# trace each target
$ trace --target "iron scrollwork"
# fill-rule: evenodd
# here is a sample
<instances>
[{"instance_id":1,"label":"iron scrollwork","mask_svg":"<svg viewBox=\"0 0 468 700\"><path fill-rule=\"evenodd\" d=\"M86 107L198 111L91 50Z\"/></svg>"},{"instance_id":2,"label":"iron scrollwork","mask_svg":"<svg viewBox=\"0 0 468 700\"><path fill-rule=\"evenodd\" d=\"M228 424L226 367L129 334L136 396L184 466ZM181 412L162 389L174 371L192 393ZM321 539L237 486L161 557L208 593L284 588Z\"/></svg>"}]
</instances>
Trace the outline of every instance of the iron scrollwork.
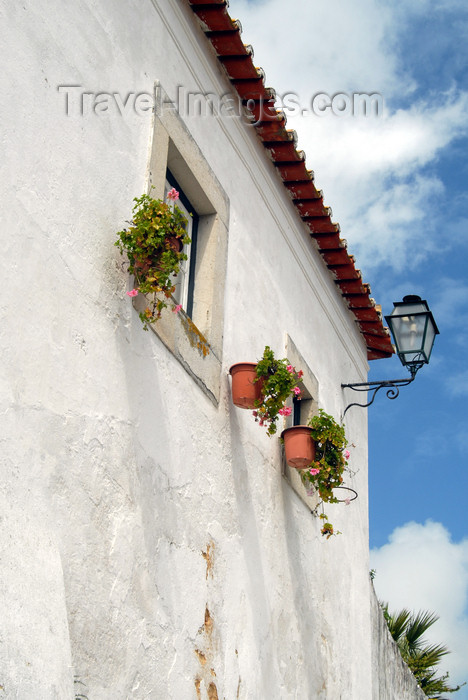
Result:
<instances>
[{"instance_id":1,"label":"iron scrollwork","mask_svg":"<svg viewBox=\"0 0 468 700\"><path fill-rule=\"evenodd\" d=\"M387 389L386 394L388 398L392 400L398 397L399 393L399 387L406 386L413 382L416 374L414 372L410 378L393 380L377 381L349 384L341 384L342 388L350 388L355 391L361 391L365 392L369 391L373 391L370 401L364 404L354 402L349 404L345 409L343 415L344 416L349 408L353 406L368 407L373 403L378 392L382 389Z\"/></svg>"}]
</instances>

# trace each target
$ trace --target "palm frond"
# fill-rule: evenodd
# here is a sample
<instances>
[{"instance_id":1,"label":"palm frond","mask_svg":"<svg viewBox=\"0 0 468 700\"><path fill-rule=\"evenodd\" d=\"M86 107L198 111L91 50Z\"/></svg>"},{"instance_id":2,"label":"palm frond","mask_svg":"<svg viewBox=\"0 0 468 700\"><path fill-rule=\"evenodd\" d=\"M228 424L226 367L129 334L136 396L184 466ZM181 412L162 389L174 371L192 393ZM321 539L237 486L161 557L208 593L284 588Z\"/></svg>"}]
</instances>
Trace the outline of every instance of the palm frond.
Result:
<instances>
[{"instance_id":1,"label":"palm frond","mask_svg":"<svg viewBox=\"0 0 468 700\"><path fill-rule=\"evenodd\" d=\"M443 645L435 645L431 646L425 646L419 650L409 655L414 666L426 669L431 668L440 663L442 657L450 653L447 647Z\"/></svg>"},{"instance_id":2,"label":"palm frond","mask_svg":"<svg viewBox=\"0 0 468 700\"><path fill-rule=\"evenodd\" d=\"M421 611L411 618L406 631L406 635L410 649L419 649L424 642L422 637L425 633L439 618L437 615L428 611Z\"/></svg>"},{"instance_id":3,"label":"palm frond","mask_svg":"<svg viewBox=\"0 0 468 700\"><path fill-rule=\"evenodd\" d=\"M402 637L405 634L408 623L411 617L410 611L404 609L397 613L389 613L388 608L388 603L380 603L392 637L397 643Z\"/></svg>"},{"instance_id":4,"label":"palm frond","mask_svg":"<svg viewBox=\"0 0 468 700\"><path fill-rule=\"evenodd\" d=\"M406 608L396 613L389 612L387 603L380 602L381 607L389 628L390 633L397 644L402 657L415 677L416 681L427 697L433 700L448 700L440 693L454 693L462 686L450 687L448 681L448 673L437 677L437 666L443 657L450 652L445 645L427 643L424 638L425 633L439 618L436 614L426 611L421 611L416 614L411 614Z\"/></svg>"}]
</instances>

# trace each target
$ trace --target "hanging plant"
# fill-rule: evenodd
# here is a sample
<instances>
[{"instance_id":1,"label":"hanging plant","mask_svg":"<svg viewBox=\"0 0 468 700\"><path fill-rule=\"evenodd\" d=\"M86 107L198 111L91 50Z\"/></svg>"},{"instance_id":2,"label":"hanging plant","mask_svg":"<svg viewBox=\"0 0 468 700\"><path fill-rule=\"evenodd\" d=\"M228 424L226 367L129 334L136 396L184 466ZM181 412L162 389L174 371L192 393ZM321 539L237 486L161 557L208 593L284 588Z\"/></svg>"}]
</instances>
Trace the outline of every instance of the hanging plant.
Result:
<instances>
[{"instance_id":1,"label":"hanging plant","mask_svg":"<svg viewBox=\"0 0 468 700\"><path fill-rule=\"evenodd\" d=\"M183 246L191 242L186 230L187 220L183 213L175 203L179 197L179 193L173 188L167 194L167 201L152 198L147 194L134 198L133 217L129 227L117 233L116 245L122 254L126 253L129 265L128 270L135 278L135 288L126 294L132 298L139 294L152 295L151 303L139 314L145 330L160 318L162 310L167 307L175 288L174 281L180 269L180 263L188 258L183 251ZM178 312L182 306L173 304L173 311Z\"/></svg>"},{"instance_id":2,"label":"hanging plant","mask_svg":"<svg viewBox=\"0 0 468 700\"><path fill-rule=\"evenodd\" d=\"M348 489L355 496L351 498L339 499L333 491L338 488L343 488L343 474L347 468L350 455L348 450L344 427L338 424L331 415L319 408L319 414L312 417L308 424L311 429L310 436L315 444L315 456L312 462L301 473L301 478L307 490L309 497L317 493L321 500L319 504L343 502L347 504L357 496L354 490ZM320 532L327 538L340 533L333 528L322 508L322 512L319 517L324 521Z\"/></svg>"},{"instance_id":3,"label":"hanging plant","mask_svg":"<svg viewBox=\"0 0 468 700\"><path fill-rule=\"evenodd\" d=\"M261 397L255 401L255 409L252 413L261 426L266 426L268 436L273 435L277 429L276 424L279 416L287 416L291 414L292 408L285 405L288 399L295 396L300 396L301 392L299 385L302 381L303 371L297 372L287 358L281 359L276 359L270 347L266 346L261 360L256 365L256 382L261 383Z\"/></svg>"}]
</instances>

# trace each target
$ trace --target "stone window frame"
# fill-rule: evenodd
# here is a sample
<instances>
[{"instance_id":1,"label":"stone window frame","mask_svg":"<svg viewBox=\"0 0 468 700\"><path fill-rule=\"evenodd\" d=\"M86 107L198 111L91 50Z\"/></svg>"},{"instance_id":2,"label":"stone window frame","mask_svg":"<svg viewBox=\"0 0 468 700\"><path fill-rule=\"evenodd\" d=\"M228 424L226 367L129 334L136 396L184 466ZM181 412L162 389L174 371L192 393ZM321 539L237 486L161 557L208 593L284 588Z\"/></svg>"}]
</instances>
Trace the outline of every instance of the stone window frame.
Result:
<instances>
[{"instance_id":1,"label":"stone window frame","mask_svg":"<svg viewBox=\"0 0 468 700\"><path fill-rule=\"evenodd\" d=\"M318 400L319 386L318 381L304 358L297 348L294 342L288 334L286 334L285 344L286 352L286 356L293 366L303 371L303 381L301 387L302 388L304 405L301 409L301 424L305 425L312 416L318 414L319 405ZM318 502L317 496L308 496L298 470L288 466L285 459L283 447L282 454L282 475L288 484L311 512L314 512ZM284 429L294 426L294 413L284 419Z\"/></svg>"},{"instance_id":2,"label":"stone window frame","mask_svg":"<svg viewBox=\"0 0 468 700\"><path fill-rule=\"evenodd\" d=\"M163 310L161 318L149 326L216 406L219 402L222 364L224 317L224 294L227 264L228 229L229 221L229 199L210 167L201 150L175 109L165 109L153 114L152 133L147 178L147 192L156 198L163 198L167 169L171 172L199 216L198 224L193 311L191 318L182 310L175 315L169 307ZM133 299L134 307L140 312L146 307L146 300L141 294Z\"/></svg>"}]
</instances>

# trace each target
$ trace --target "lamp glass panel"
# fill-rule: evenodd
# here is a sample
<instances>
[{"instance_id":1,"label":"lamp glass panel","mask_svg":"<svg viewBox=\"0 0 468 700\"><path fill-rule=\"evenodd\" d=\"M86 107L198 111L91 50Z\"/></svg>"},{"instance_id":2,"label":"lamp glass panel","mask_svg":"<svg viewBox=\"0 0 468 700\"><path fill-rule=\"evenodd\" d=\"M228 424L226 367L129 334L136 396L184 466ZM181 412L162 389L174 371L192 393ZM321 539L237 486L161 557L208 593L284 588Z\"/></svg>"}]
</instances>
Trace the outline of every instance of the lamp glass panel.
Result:
<instances>
[{"instance_id":1,"label":"lamp glass panel","mask_svg":"<svg viewBox=\"0 0 468 700\"><path fill-rule=\"evenodd\" d=\"M392 317L392 327L397 347L399 353L410 354L421 352L426 321L426 316L408 315Z\"/></svg>"},{"instance_id":2,"label":"lamp glass panel","mask_svg":"<svg viewBox=\"0 0 468 700\"><path fill-rule=\"evenodd\" d=\"M431 356L432 349L436 334L434 325L433 324L431 318L427 318L427 326L426 335L424 343L424 352L427 358L427 362L429 362L430 354Z\"/></svg>"},{"instance_id":3,"label":"lamp glass panel","mask_svg":"<svg viewBox=\"0 0 468 700\"><path fill-rule=\"evenodd\" d=\"M438 331L426 302L414 297L402 303L396 303L391 315L385 317L392 332L398 355L403 365L419 365L423 362L428 364L435 337Z\"/></svg>"}]
</instances>

